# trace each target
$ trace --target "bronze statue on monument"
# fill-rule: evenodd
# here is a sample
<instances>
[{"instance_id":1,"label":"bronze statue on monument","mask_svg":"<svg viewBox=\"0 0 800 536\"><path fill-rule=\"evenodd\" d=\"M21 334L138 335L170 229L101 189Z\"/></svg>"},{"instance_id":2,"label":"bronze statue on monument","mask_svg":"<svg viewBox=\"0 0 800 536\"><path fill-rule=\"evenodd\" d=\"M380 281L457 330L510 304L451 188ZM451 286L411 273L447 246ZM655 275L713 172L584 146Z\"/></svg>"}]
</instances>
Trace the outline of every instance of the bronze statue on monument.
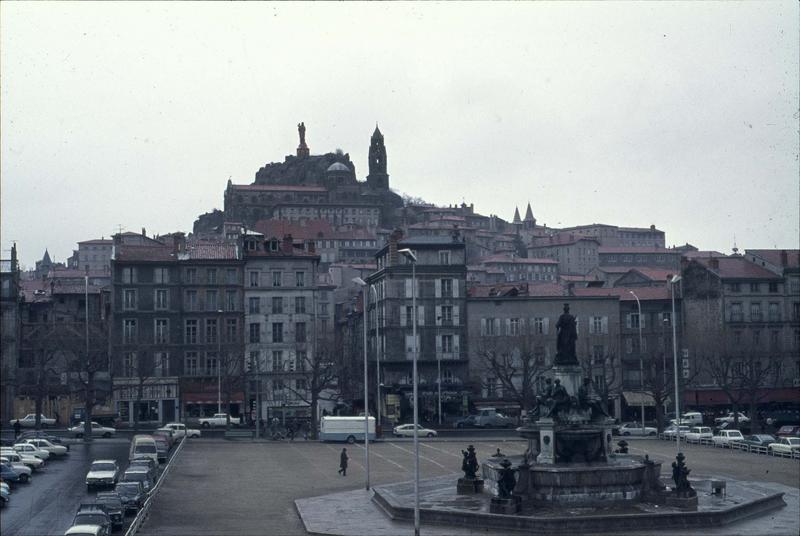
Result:
<instances>
[{"instance_id":1,"label":"bronze statue on monument","mask_svg":"<svg viewBox=\"0 0 800 536\"><path fill-rule=\"evenodd\" d=\"M564 304L563 313L559 318L556 325L557 339L557 350L554 364L557 366L561 365L570 366L579 364L576 353L577 328L576 319L569 311L569 304Z\"/></svg>"}]
</instances>

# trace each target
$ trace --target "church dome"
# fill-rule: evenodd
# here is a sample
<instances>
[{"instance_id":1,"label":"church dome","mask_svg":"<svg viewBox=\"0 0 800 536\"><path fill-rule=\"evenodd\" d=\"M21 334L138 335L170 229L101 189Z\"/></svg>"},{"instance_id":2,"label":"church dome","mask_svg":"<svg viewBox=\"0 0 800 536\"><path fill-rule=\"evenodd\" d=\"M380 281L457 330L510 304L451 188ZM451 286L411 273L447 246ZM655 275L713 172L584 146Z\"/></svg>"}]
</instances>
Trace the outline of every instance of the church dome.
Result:
<instances>
[{"instance_id":1,"label":"church dome","mask_svg":"<svg viewBox=\"0 0 800 536\"><path fill-rule=\"evenodd\" d=\"M345 165L339 162L335 162L327 168L326 172L346 172L348 173L352 170Z\"/></svg>"}]
</instances>

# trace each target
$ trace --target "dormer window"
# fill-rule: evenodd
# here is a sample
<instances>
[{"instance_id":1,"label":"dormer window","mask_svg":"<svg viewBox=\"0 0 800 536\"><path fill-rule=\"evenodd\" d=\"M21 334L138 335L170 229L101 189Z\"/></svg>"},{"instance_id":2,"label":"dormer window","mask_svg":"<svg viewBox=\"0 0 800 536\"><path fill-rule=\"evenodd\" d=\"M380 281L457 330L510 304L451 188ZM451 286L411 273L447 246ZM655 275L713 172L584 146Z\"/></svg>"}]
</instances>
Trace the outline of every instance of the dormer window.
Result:
<instances>
[{"instance_id":1,"label":"dormer window","mask_svg":"<svg viewBox=\"0 0 800 536\"><path fill-rule=\"evenodd\" d=\"M276 239L271 239L268 243L269 251L270 251L274 252L279 250L279 241Z\"/></svg>"}]
</instances>

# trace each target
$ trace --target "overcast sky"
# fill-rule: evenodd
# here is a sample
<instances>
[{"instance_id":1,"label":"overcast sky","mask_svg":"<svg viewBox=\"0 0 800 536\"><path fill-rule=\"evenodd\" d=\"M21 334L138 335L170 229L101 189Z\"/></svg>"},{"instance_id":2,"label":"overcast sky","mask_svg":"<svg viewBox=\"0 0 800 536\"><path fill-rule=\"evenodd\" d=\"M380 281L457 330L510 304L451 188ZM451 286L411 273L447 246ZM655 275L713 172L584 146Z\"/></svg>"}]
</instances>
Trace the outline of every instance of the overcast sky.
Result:
<instances>
[{"instance_id":1,"label":"overcast sky","mask_svg":"<svg viewBox=\"0 0 800 536\"><path fill-rule=\"evenodd\" d=\"M366 175L369 138L377 122L385 136L391 187L437 204L474 203L476 212L510 218L529 201L539 222L558 227L592 223L660 227L668 242L730 252L735 237L739 248L798 248L800 193L798 183L798 2L773 2L409 4L56 3L0 2L2 258L16 240L23 264L31 266L47 247L55 260L65 261L80 240L109 236L118 229L164 233L176 230L190 231L197 215L222 206L225 182L251 183L258 168L296 151L298 122L304 121L312 154L341 149L350 154L360 180Z\"/></svg>"}]
</instances>

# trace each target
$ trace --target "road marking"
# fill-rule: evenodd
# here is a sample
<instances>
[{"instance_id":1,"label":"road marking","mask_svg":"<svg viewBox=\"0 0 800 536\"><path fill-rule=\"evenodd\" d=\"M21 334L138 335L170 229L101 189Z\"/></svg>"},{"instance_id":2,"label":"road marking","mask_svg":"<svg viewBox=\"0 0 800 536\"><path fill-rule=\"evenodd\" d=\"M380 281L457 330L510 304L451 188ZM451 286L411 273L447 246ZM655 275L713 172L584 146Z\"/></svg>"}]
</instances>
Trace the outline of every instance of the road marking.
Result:
<instances>
[{"instance_id":1,"label":"road marking","mask_svg":"<svg viewBox=\"0 0 800 536\"><path fill-rule=\"evenodd\" d=\"M445 466L432 459L420 454L419 457L428 461L446 470L451 471L452 469ZM389 443L394 447L400 450L408 453L414 457L414 452L410 450L401 447L393 443Z\"/></svg>"},{"instance_id":2,"label":"road marking","mask_svg":"<svg viewBox=\"0 0 800 536\"><path fill-rule=\"evenodd\" d=\"M426 447L437 451L446 454L460 459L462 456L451 452L446 450L441 449L425 443L421 444Z\"/></svg>"},{"instance_id":3,"label":"road marking","mask_svg":"<svg viewBox=\"0 0 800 536\"><path fill-rule=\"evenodd\" d=\"M405 471L410 470L404 466L381 454L377 452L375 448L373 448L370 453L396 466ZM365 450L363 445L359 444L357 445L363 450Z\"/></svg>"}]
</instances>

